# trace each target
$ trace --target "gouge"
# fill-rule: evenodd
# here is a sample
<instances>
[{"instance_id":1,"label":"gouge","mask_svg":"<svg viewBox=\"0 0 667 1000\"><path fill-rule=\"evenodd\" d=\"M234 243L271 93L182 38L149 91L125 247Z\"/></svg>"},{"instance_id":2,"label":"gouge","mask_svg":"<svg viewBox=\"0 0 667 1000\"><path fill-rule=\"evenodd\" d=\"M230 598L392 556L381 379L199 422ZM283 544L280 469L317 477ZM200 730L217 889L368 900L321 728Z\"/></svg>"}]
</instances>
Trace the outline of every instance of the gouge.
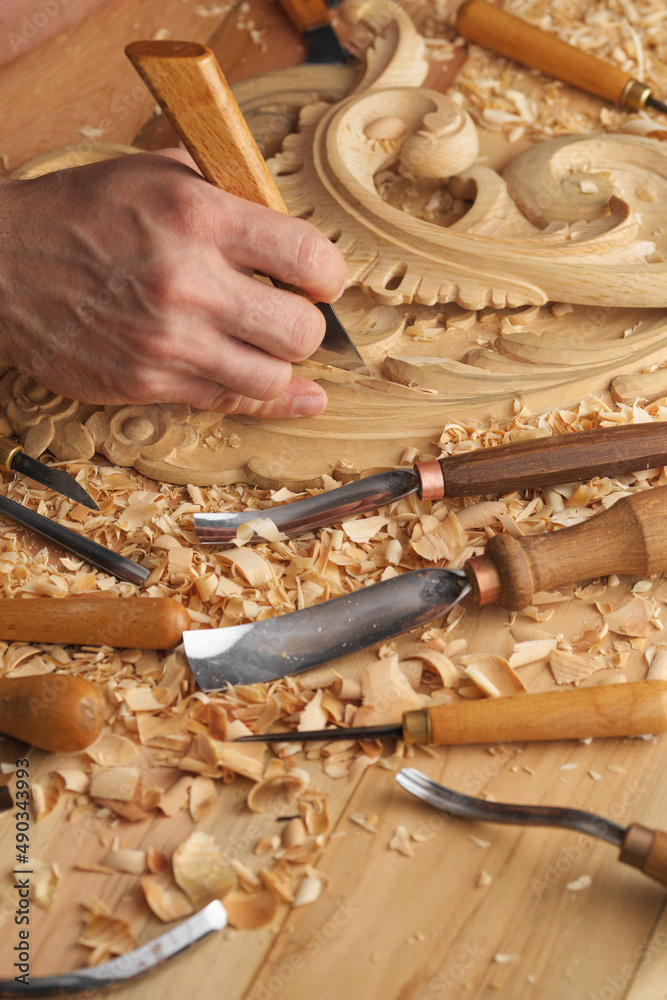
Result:
<instances>
[{"instance_id":1,"label":"gouge","mask_svg":"<svg viewBox=\"0 0 667 1000\"><path fill-rule=\"evenodd\" d=\"M192 517L198 540L205 543L233 542L240 525L257 518L270 519L284 534L291 535L339 522L362 512L387 505L416 492L422 500L504 493L508 491L552 484L587 480L593 476L617 475L642 469L662 467L667 461L667 424L648 423L539 438L418 463L413 469L397 469L363 478L322 494L268 509L239 512L198 513ZM251 540L262 540L256 533Z\"/></svg>"},{"instance_id":2,"label":"gouge","mask_svg":"<svg viewBox=\"0 0 667 1000\"><path fill-rule=\"evenodd\" d=\"M0 679L0 731L35 747L55 752L68 752L80 750L92 743L98 736L106 716L106 703L100 688L84 678L62 674L42 675Z\"/></svg>"},{"instance_id":3,"label":"gouge","mask_svg":"<svg viewBox=\"0 0 667 1000\"><path fill-rule=\"evenodd\" d=\"M55 469L27 455L21 446L0 435L0 469L17 472L30 478L93 510L99 510L98 505L76 480L67 471Z\"/></svg>"},{"instance_id":4,"label":"gouge","mask_svg":"<svg viewBox=\"0 0 667 1000\"><path fill-rule=\"evenodd\" d=\"M212 51L205 46L196 43L172 41L139 41L126 46L126 54L180 137L206 179L215 186L246 199L287 214L288 210ZM364 362L331 305L327 303L316 303L327 321L324 342L311 358L343 369L368 373ZM275 285L301 295L306 294L294 286L272 279Z\"/></svg>"},{"instance_id":5,"label":"gouge","mask_svg":"<svg viewBox=\"0 0 667 1000\"><path fill-rule=\"evenodd\" d=\"M620 848L619 860L639 869L663 885L667 885L667 833L650 829L636 822L625 828L602 817L577 809L558 807L511 804L483 800L456 792L437 783L414 768L403 768L396 776L397 782L407 791L438 809L462 818L502 824L558 827L573 829L606 841Z\"/></svg>"},{"instance_id":6,"label":"gouge","mask_svg":"<svg viewBox=\"0 0 667 1000\"><path fill-rule=\"evenodd\" d=\"M306 64L327 64L334 65L352 61L354 57L341 44L330 22L329 8L324 0L279 0L281 6L293 24L302 35L307 48Z\"/></svg>"},{"instance_id":7,"label":"gouge","mask_svg":"<svg viewBox=\"0 0 667 1000\"><path fill-rule=\"evenodd\" d=\"M466 0L459 9L456 22L459 33L469 40L525 65L532 67L601 98L633 110L640 110L647 106L667 114L667 105L652 96L650 86L634 78L626 71L609 64L546 33L485 0Z\"/></svg>"},{"instance_id":8,"label":"gouge","mask_svg":"<svg viewBox=\"0 0 667 1000\"><path fill-rule=\"evenodd\" d=\"M514 741L521 742L627 736L667 731L667 681L647 681L633 683L464 701L458 704L446 704L405 712L401 724L264 733L240 737L234 742L260 742L354 740L398 738L412 744L457 745Z\"/></svg>"}]
</instances>

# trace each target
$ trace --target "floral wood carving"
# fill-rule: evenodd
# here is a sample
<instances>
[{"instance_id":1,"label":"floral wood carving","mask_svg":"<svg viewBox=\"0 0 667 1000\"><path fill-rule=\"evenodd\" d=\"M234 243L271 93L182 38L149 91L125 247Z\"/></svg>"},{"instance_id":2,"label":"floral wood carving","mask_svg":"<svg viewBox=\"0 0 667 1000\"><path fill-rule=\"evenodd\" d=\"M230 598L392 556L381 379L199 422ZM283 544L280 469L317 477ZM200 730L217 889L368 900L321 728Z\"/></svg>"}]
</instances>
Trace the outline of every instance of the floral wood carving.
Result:
<instances>
[{"instance_id":1,"label":"floral wood carving","mask_svg":"<svg viewBox=\"0 0 667 1000\"><path fill-rule=\"evenodd\" d=\"M300 69L261 76L239 88L240 104L250 108L272 152L279 115L275 95L284 88L291 118L300 106L300 132L288 135L270 165L293 213L307 215L336 241L348 258L350 286L336 307L367 361L371 376L365 378L307 363L301 369L327 386L330 403L317 418L277 421L232 418L179 405L96 407L58 397L13 369L3 370L0 386L7 430L17 432L30 455L49 450L60 460L90 459L98 451L117 466L132 466L155 481L201 485L244 481L267 487L284 484L296 489L318 485L326 472L340 478L437 455L443 426L456 420L505 421L521 409L535 413L576 404L583 396L613 391L617 400L663 395L667 384L659 366L667 365L667 311L649 306L665 302L665 266L667 159L657 140L621 135L574 136L542 143L517 156L503 175L476 160L478 135L460 106L440 94L420 88L425 72L422 40L399 7L383 2L345 3L346 16L380 28L357 89L347 97L334 70L330 87ZM341 69L347 87L352 79L348 67Z\"/></svg>"}]
</instances>

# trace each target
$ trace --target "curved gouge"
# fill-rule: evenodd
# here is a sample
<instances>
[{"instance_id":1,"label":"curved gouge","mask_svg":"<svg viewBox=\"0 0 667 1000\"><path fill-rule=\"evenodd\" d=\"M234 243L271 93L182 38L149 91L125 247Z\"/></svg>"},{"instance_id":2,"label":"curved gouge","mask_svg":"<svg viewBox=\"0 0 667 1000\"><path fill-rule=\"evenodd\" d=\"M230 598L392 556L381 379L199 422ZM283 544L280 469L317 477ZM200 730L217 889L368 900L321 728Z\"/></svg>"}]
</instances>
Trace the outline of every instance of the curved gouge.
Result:
<instances>
[{"instance_id":1,"label":"curved gouge","mask_svg":"<svg viewBox=\"0 0 667 1000\"><path fill-rule=\"evenodd\" d=\"M406 712L401 724L255 734L238 738L235 742L261 742L355 740L398 738L412 744L449 745L614 737L663 732L667 729L667 681L646 681L626 684L465 701Z\"/></svg>"},{"instance_id":2,"label":"curved gouge","mask_svg":"<svg viewBox=\"0 0 667 1000\"><path fill-rule=\"evenodd\" d=\"M68 752L80 750L92 743L98 736L106 716L106 703L100 688L84 678L62 674L42 675L0 679L0 731L33 746L53 752Z\"/></svg>"},{"instance_id":3,"label":"curved gouge","mask_svg":"<svg viewBox=\"0 0 667 1000\"><path fill-rule=\"evenodd\" d=\"M397 469L364 478L313 497L259 511L203 513L193 515L193 524L199 541L206 543L234 542L238 526L256 518L269 519L284 533L290 535L315 529L394 502L416 492L422 500L504 493L513 490L566 482L584 481L594 476L618 475L642 469L659 468L667 463L667 424L649 423L539 438L418 463L413 469ZM251 540L262 540L256 533Z\"/></svg>"},{"instance_id":4,"label":"curved gouge","mask_svg":"<svg viewBox=\"0 0 667 1000\"><path fill-rule=\"evenodd\" d=\"M646 576L667 570L667 486L621 498L613 507L571 528L517 538L505 534L495 536L487 543L485 555L467 561L463 571L438 568L413 571L308 608L267 620L220 629L191 631L184 634L185 654L202 690L219 690L227 684L266 681L305 670L423 625L444 613L470 592L481 605L495 600L508 609L521 609L530 603L534 593L578 580L618 573Z\"/></svg>"},{"instance_id":5,"label":"curved gouge","mask_svg":"<svg viewBox=\"0 0 667 1000\"><path fill-rule=\"evenodd\" d=\"M604 818L578 809L501 803L479 799L457 792L437 783L414 768L403 768L396 776L397 782L407 791L436 808L458 817L501 824L558 827L575 830L604 840L620 848L619 860L639 869L663 885L667 885L667 833L650 829L636 822L625 828Z\"/></svg>"},{"instance_id":6,"label":"curved gouge","mask_svg":"<svg viewBox=\"0 0 667 1000\"><path fill-rule=\"evenodd\" d=\"M206 179L215 186L238 196L286 214L288 210L212 51L205 46L196 43L172 41L139 41L126 46L125 52L187 148ZM348 370L368 373L365 364L330 304L316 303L326 320L326 333L320 348L312 357L316 360ZM300 288L272 279L276 286L309 298Z\"/></svg>"},{"instance_id":7,"label":"curved gouge","mask_svg":"<svg viewBox=\"0 0 667 1000\"><path fill-rule=\"evenodd\" d=\"M459 9L457 16L457 28L464 37L524 65L532 67L601 98L638 111L647 105L667 114L667 105L653 97L649 86L633 77L626 71L609 64L546 33L485 0L467 0Z\"/></svg>"}]
</instances>

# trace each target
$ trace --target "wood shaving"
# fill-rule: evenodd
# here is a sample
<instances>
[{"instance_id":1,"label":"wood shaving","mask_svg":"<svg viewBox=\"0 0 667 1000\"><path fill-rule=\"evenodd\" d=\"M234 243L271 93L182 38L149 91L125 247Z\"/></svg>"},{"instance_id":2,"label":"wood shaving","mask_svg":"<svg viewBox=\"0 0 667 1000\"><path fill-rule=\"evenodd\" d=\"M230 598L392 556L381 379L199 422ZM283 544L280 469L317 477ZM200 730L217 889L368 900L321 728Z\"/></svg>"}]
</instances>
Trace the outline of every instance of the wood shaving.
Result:
<instances>
[{"instance_id":1,"label":"wood shaving","mask_svg":"<svg viewBox=\"0 0 667 1000\"><path fill-rule=\"evenodd\" d=\"M62 873L57 862L49 864L37 858L31 858L31 864L32 874L30 879L29 892L31 901L43 909L48 909L53 905L62 880Z\"/></svg>"},{"instance_id":2,"label":"wood shaving","mask_svg":"<svg viewBox=\"0 0 667 1000\"><path fill-rule=\"evenodd\" d=\"M396 827L389 844L389 849L394 850L408 857L413 857L415 852L414 845L407 830L404 826L400 825Z\"/></svg>"},{"instance_id":3,"label":"wood shaving","mask_svg":"<svg viewBox=\"0 0 667 1000\"><path fill-rule=\"evenodd\" d=\"M567 883L565 887L567 891L575 892L584 890L588 888L592 885L592 877L588 875L583 875L572 881Z\"/></svg>"},{"instance_id":4,"label":"wood shaving","mask_svg":"<svg viewBox=\"0 0 667 1000\"><path fill-rule=\"evenodd\" d=\"M187 895L195 909L199 909L214 899L221 899L236 886L236 876L226 860L223 852L212 836L200 831L195 831L174 850L172 858L173 873L175 882Z\"/></svg>"},{"instance_id":5,"label":"wood shaving","mask_svg":"<svg viewBox=\"0 0 667 1000\"><path fill-rule=\"evenodd\" d=\"M554 649L549 656L549 666L556 683L561 684L573 683L575 685L595 672L604 668L605 664L599 658L572 653L566 650Z\"/></svg>"},{"instance_id":6,"label":"wood shaving","mask_svg":"<svg viewBox=\"0 0 667 1000\"><path fill-rule=\"evenodd\" d=\"M490 697L499 697L510 696L525 691L526 687L521 679L512 668L506 658L493 654L469 654L460 658L464 666L465 675L486 695Z\"/></svg>"},{"instance_id":7,"label":"wood shaving","mask_svg":"<svg viewBox=\"0 0 667 1000\"><path fill-rule=\"evenodd\" d=\"M651 630L656 613L656 603L641 597L635 596L622 607L615 611L603 615L604 619L610 630L619 634L640 637L646 637Z\"/></svg>"},{"instance_id":8,"label":"wood shaving","mask_svg":"<svg viewBox=\"0 0 667 1000\"><path fill-rule=\"evenodd\" d=\"M260 890L252 893L240 891L233 891L226 896L224 905L230 925L240 930L256 930L271 924L277 912L278 900L272 892L267 890Z\"/></svg>"},{"instance_id":9,"label":"wood shaving","mask_svg":"<svg viewBox=\"0 0 667 1000\"><path fill-rule=\"evenodd\" d=\"M86 910L83 920L84 926L77 943L92 950L87 963L92 965L108 961L111 957L125 954L135 949L137 945L137 939L131 931L126 921L111 917L105 906L98 901L89 901L82 904Z\"/></svg>"}]
</instances>

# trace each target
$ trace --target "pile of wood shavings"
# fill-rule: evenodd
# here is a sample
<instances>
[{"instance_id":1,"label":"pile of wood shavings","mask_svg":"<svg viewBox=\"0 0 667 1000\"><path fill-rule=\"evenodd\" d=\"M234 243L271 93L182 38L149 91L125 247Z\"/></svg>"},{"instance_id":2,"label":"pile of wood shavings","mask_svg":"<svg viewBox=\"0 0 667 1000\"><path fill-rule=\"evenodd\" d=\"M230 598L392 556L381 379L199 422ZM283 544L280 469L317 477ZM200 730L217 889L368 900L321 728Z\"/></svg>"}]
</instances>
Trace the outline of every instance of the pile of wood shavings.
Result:
<instances>
[{"instance_id":1,"label":"pile of wood shavings","mask_svg":"<svg viewBox=\"0 0 667 1000\"><path fill-rule=\"evenodd\" d=\"M508 60L476 45L469 44L467 62L449 93L459 97L480 127L501 132L513 142L525 135L535 140L622 126L635 113L600 102L600 109L595 113L593 102L575 109L567 99L568 87L552 78ZM667 27L662 0L612 0L575 3L571 0L505 0L504 10L579 49L618 67L652 86L656 97L664 98L667 88ZM664 116L648 109L640 116L663 127Z\"/></svg>"},{"instance_id":2,"label":"pile of wood shavings","mask_svg":"<svg viewBox=\"0 0 667 1000\"><path fill-rule=\"evenodd\" d=\"M574 591L536 596L535 605L507 619L514 642L508 656L479 657L464 636L465 610L461 607L411 639L409 654L399 658L392 643L368 653L367 665L357 674L335 664L319 671L315 682L306 675L209 694L197 691L181 648L168 652L79 648L24 643L0 644L0 674L11 676L63 671L79 673L103 685L110 710L101 739L81 754L55 756L50 780L33 786L33 807L39 820L66 802L70 823L91 815L134 822L187 810L196 823L216 804L223 785L242 777L251 782L246 804L256 814L294 814L289 836L270 833L254 846L250 857L261 858L258 872L243 858L233 864L238 926L259 926L273 919L277 905L304 905L327 885L314 863L330 832L326 792L318 791L302 759L321 762L324 780L356 779L369 765L397 769L411 751L399 741L395 749L350 740L326 743L233 744L236 736L282 726L302 730L400 721L405 710L472 697L498 696L518 689L522 666L542 662L545 685L624 681L620 670L634 650L645 649L647 662L662 663L656 629L662 628L658 606L646 597L649 581L638 581L635 598L643 607L619 618L600 582L573 592L598 602L600 625L577 637L549 636L546 630L555 605ZM73 463L69 467L101 505L99 514L15 480L6 493L152 568L143 593L177 598L187 607L195 625L218 627L260 620L299 609L424 566L460 567L496 533L536 534L583 520L628 494L666 484L665 469L496 497L429 502L413 496L310 536L224 548L198 546L191 526L193 512L254 507L259 514L290 497L286 491L158 486L129 471ZM508 426L479 426L458 421L444 428L440 442L443 456L534 437L667 418L666 399L646 407L610 406L595 398L570 411L561 410L539 419L520 412ZM100 591L123 597L140 591L45 547L32 554L15 526L0 530L0 570L5 597L54 596ZM192 911L195 904L175 879L172 859L126 857L121 844L106 843L99 862L107 871L132 869L142 880L148 903L163 920Z\"/></svg>"}]
</instances>

